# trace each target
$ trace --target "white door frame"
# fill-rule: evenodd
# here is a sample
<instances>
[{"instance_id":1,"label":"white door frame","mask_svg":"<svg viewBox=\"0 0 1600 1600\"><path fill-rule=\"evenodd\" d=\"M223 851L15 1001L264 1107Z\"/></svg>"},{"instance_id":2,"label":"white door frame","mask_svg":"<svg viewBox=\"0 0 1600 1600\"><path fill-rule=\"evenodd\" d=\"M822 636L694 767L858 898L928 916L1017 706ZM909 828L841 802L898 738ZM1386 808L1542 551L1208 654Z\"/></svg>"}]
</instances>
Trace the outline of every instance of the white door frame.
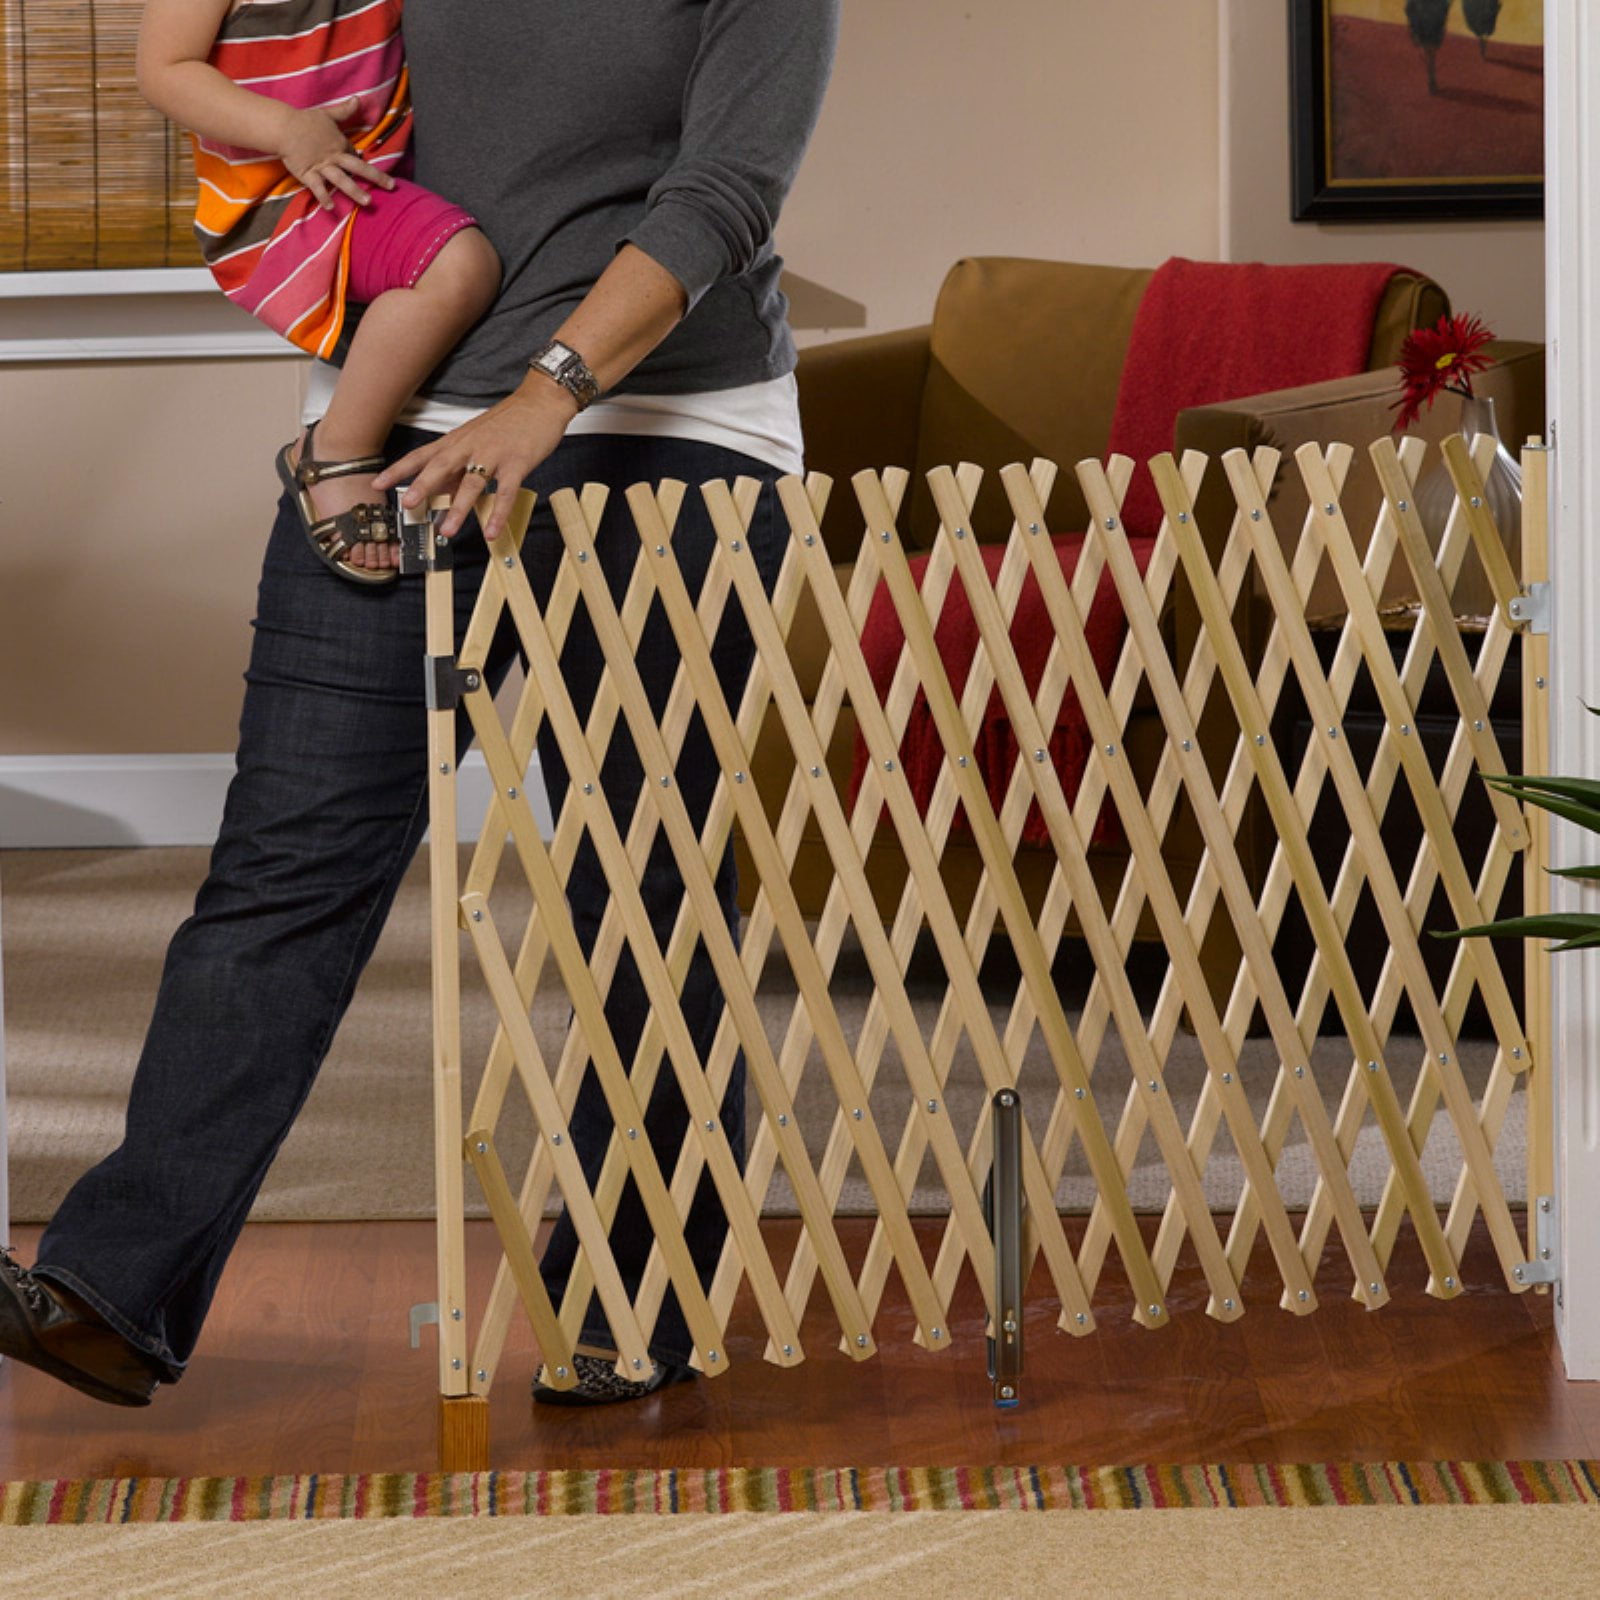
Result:
<instances>
[{"instance_id":1,"label":"white door frame","mask_svg":"<svg viewBox=\"0 0 1600 1600\"><path fill-rule=\"evenodd\" d=\"M1545 0L1546 146L1546 272L1552 467L1551 767L1558 774L1600 775L1600 720L1587 714L1583 704L1600 702L1600 543L1594 536L1600 521L1600 128L1600 18L1593 0ZM1556 1193L1560 1231L1557 1329L1569 1378L1600 1379L1600 1139L1600 953L1559 954L1552 962ZM1558 821L1552 831L1552 855L1557 866L1598 859L1600 847L1594 837ZM1557 908L1593 909L1595 889L1554 881L1552 897Z\"/></svg>"}]
</instances>

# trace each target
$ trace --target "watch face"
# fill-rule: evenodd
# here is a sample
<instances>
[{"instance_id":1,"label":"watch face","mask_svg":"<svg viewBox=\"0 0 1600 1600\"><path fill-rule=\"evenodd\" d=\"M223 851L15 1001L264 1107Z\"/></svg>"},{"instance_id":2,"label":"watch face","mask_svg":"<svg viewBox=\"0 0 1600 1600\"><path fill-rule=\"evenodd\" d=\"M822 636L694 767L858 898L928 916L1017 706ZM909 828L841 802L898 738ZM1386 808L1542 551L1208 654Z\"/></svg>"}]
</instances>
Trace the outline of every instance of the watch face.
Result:
<instances>
[{"instance_id":1,"label":"watch face","mask_svg":"<svg viewBox=\"0 0 1600 1600\"><path fill-rule=\"evenodd\" d=\"M565 364L567 357L565 351L558 346L552 346L539 353L532 364L552 377L557 377Z\"/></svg>"}]
</instances>

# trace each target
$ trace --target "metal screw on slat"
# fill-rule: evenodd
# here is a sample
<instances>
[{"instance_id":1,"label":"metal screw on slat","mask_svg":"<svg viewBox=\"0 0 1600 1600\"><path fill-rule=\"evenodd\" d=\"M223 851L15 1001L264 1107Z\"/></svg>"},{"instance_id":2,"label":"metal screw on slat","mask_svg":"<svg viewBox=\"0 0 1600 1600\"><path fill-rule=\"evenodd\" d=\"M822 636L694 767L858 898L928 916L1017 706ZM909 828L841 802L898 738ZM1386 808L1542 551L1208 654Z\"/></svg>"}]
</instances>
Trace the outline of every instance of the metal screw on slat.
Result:
<instances>
[{"instance_id":1,"label":"metal screw on slat","mask_svg":"<svg viewBox=\"0 0 1600 1600\"><path fill-rule=\"evenodd\" d=\"M514 786L508 788L507 795L509 799L514 800L518 798L518 789Z\"/></svg>"},{"instance_id":2,"label":"metal screw on slat","mask_svg":"<svg viewBox=\"0 0 1600 1600\"><path fill-rule=\"evenodd\" d=\"M862 1121L864 1114L862 1108L853 1108L852 1115L855 1121Z\"/></svg>"},{"instance_id":3,"label":"metal screw on slat","mask_svg":"<svg viewBox=\"0 0 1600 1600\"><path fill-rule=\"evenodd\" d=\"M460 1370L463 1364L462 1359L458 1357L452 1358L451 1365L453 1370Z\"/></svg>"},{"instance_id":4,"label":"metal screw on slat","mask_svg":"<svg viewBox=\"0 0 1600 1600\"><path fill-rule=\"evenodd\" d=\"M1040 526L1037 522L1029 523L1029 530L1030 534L1037 535L1040 531Z\"/></svg>"},{"instance_id":5,"label":"metal screw on slat","mask_svg":"<svg viewBox=\"0 0 1600 1600\"><path fill-rule=\"evenodd\" d=\"M1324 513L1330 517L1336 514L1336 505L1333 501L1324 504Z\"/></svg>"},{"instance_id":6,"label":"metal screw on slat","mask_svg":"<svg viewBox=\"0 0 1600 1600\"><path fill-rule=\"evenodd\" d=\"M1265 743L1265 735L1258 733L1255 737L1255 743L1259 746L1263 746Z\"/></svg>"},{"instance_id":7,"label":"metal screw on slat","mask_svg":"<svg viewBox=\"0 0 1600 1600\"><path fill-rule=\"evenodd\" d=\"M629 1128L626 1133L627 1139L636 1141L638 1136L638 1130L635 1128Z\"/></svg>"},{"instance_id":8,"label":"metal screw on slat","mask_svg":"<svg viewBox=\"0 0 1600 1600\"><path fill-rule=\"evenodd\" d=\"M1401 724L1399 730L1399 731L1402 736L1409 736L1410 732L1410 726L1407 724Z\"/></svg>"},{"instance_id":9,"label":"metal screw on slat","mask_svg":"<svg viewBox=\"0 0 1600 1600\"><path fill-rule=\"evenodd\" d=\"M1262 513L1259 508L1251 508L1250 515L1251 520L1256 521L1261 520Z\"/></svg>"},{"instance_id":10,"label":"metal screw on slat","mask_svg":"<svg viewBox=\"0 0 1600 1600\"><path fill-rule=\"evenodd\" d=\"M593 784L589 782L585 782L582 786L582 792L586 795L591 795L595 792Z\"/></svg>"},{"instance_id":11,"label":"metal screw on slat","mask_svg":"<svg viewBox=\"0 0 1600 1600\"><path fill-rule=\"evenodd\" d=\"M632 1363L634 1370L642 1370L643 1363L642 1358L634 1357Z\"/></svg>"},{"instance_id":12,"label":"metal screw on slat","mask_svg":"<svg viewBox=\"0 0 1600 1600\"><path fill-rule=\"evenodd\" d=\"M958 765L964 768L969 765L969 758L964 755L958 757Z\"/></svg>"},{"instance_id":13,"label":"metal screw on slat","mask_svg":"<svg viewBox=\"0 0 1600 1600\"><path fill-rule=\"evenodd\" d=\"M479 1368L475 1375L478 1382L487 1382L487 1374L485 1369Z\"/></svg>"},{"instance_id":14,"label":"metal screw on slat","mask_svg":"<svg viewBox=\"0 0 1600 1600\"><path fill-rule=\"evenodd\" d=\"M895 770L895 763L891 760L886 760L884 763L884 770L891 772Z\"/></svg>"},{"instance_id":15,"label":"metal screw on slat","mask_svg":"<svg viewBox=\"0 0 1600 1600\"><path fill-rule=\"evenodd\" d=\"M1035 750L1034 755L1036 762L1043 763L1046 759L1046 751L1041 748Z\"/></svg>"},{"instance_id":16,"label":"metal screw on slat","mask_svg":"<svg viewBox=\"0 0 1600 1600\"><path fill-rule=\"evenodd\" d=\"M810 769L811 774L814 778L820 776L820 766L814 764Z\"/></svg>"},{"instance_id":17,"label":"metal screw on slat","mask_svg":"<svg viewBox=\"0 0 1600 1600\"><path fill-rule=\"evenodd\" d=\"M731 541L731 548L736 554L742 550L742 543L738 540Z\"/></svg>"},{"instance_id":18,"label":"metal screw on slat","mask_svg":"<svg viewBox=\"0 0 1600 1600\"><path fill-rule=\"evenodd\" d=\"M477 1152L481 1154L486 1153L487 1149L487 1145L486 1142L478 1141L475 1146Z\"/></svg>"},{"instance_id":19,"label":"metal screw on slat","mask_svg":"<svg viewBox=\"0 0 1600 1600\"><path fill-rule=\"evenodd\" d=\"M1075 1088L1075 1098L1081 1101L1085 1098L1086 1090L1081 1087Z\"/></svg>"},{"instance_id":20,"label":"metal screw on slat","mask_svg":"<svg viewBox=\"0 0 1600 1600\"><path fill-rule=\"evenodd\" d=\"M1115 517L1106 517L1104 525L1108 531L1116 529L1117 521Z\"/></svg>"},{"instance_id":21,"label":"metal screw on slat","mask_svg":"<svg viewBox=\"0 0 1600 1600\"><path fill-rule=\"evenodd\" d=\"M859 1348L865 1348L869 1342L866 1333L857 1334L856 1343Z\"/></svg>"},{"instance_id":22,"label":"metal screw on slat","mask_svg":"<svg viewBox=\"0 0 1600 1600\"><path fill-rule=\"evenodd\" d=\"M1086 1325L1087 1317L1085 1313L1081 1312L1075 1314L1075 1320L1079 1326Z\"/></svg>"},{"instance_id":23,"label":"metal screw on slat","mask_svg":"<svg viewBox=\"0 0 1600 1600\"><path fill-rule=\"evenodd\" d=\"M1187 511L1179 511L1177 515L1177 521L1181 524L1186 524L1189 520L1189 515Z\"/></svg>"},{"instance_id":24,"label":"metal screw on slat","mask_svg":"<svg viewBox=\"0 0 1600 1600\"><path fill-rule=\"evenodd\" d=\"M664 556L665 552L665 548L664 544L659 544L655 547L655 551L658 556Z\"/></svg>"},{"instance_id":25,"label":"metal screw on slat","mask_svg":"<svg viewBox=\"0 0 1600 1600\"><path fill-rule=\"evenodd\" d=\"M1192 751L1192 741L1186 738L1181 741L1181 749L1186 752Z\"/></svg>"},{"instance_id":26,"label":"metal screw on slat","mask_svg":"<svg viewBox=\"0 0 1600 1600\"><path fill-rule=\"evenodd\" d=\"M461 1321L463 1316L462 1308L454 1307L451 1310L451 1317L453 1321Z\"/></svg>"},{"instance_id":27,"label":"metal screw on slat","mask_svg":"<svg viewBox=\"0 0 1600 1600\"><path fill-rule=\"evenodd\" d=\"M938 1342L942 1337L942 1330L937 1326L930 1329L930 1336L933 1341Z\"/></svg>"},{"instance_id":28,"label":"metal screw on slat","mask_svg":"<svg viewBox=\"0 0 1600 1600\"><path fill-rule=\"evenodd\" d=\"M1163 1309L1159 1304L1151 1304L1148 1308L1149 1315L1153 1318L1158 1318L1162 1315Z\"/></svg>"},{"instance_id":29,"label":"metal screw on slat","mask_svg":"<svg viewBox=\"0 0 1600 1600\"><path fill-rule=\"evenodd\" d=\"M438 769L441 775L449 775L451 768L449 762L441 762Z\"/></svg>"},{"instance_id":30,"label":"metal screw on slat","mask_svg":"<svg viewBox=\"0 0 1600 1600\"><path fill-rule=\"evenodd\" d=\"M809 534L804 536L803 543L808 546L813 546L815 543L815 537Z\"/></svg>"},{"instance_id":31,"label":"metal screw on slat","mask_svg":"<svg viewBox=\"0 0 1600 1600\"><path fill-rule=\"evenodd\" d=\"M1235 1302L1232 1298L1224 1299L1223 1305L1224 1310L1230 1312L1235 1309Z\"/></svg>"},{"instance_id":32,"label":"metal screw on slat","mask_svg":"<svg viewBox=\"0 0 1600 1600\"><path fill-rule=\"evenodd\" d=\"M715 1123L714 1119L707 1119L704 1125L706 1131L715 1131Z\"/></svg>"},{"instance_id":33,"label":"metal screw on slat","mask_svg":"<svg viewBox=\"0 0 1600 1600\"><path fill-rule=\"evenodd\" d=\"M734 781L742 785L746 780L746 774L742 771L736 771L734 774Z\"/></svg>"},{"instance_id":34,"label":"metal screw on slat","mask_svg":"<svg viewBox=\"0 0 1600 1600\"><path fill-rule=\"evenodd\" d=\"M560 1379L565 1379L568 1374L568 1369L564 1366L557 1366L555 1370L555 1375Z\"/></svg>"},{"instance_id":35,"label":"metal screw on slat","mask_svg":"<svg viewBox=\"0 0 1600 1600\"><path fill-rule=\"evenodd\" d=\"M1367 1062L1367 1070L1372 1073L1378 1072L1379 1068L1379 1063L1375 1060Z\"/></svg>"},{"instance_id":36,"label":"metal screw on slat","mask_svg":"<svg viewBox=\"0 0 1600 1600\"><path fill-rule=\"evenodd\" d=\"M1456 1286L1456 1279L1452 1276L1447 1276L1444 1280L1444 1286L1448 1289L1454 1289Z\"/></svg>"},{"instance_id":37,"label":"metal screw on slat","mask_svg":"<svg viewBox=\"0 0 1600 1600\"><path fill-rule=\"evenodd\" d=\"M1369 1285L1370 1292L1375 1295L1381 1294L1382 1288L1380 1282L1374 1282Z\"/></svg>"},{"instance_id":38,"label":"metal screw on slat","mask_svg":"<svg viewBox=\"0 0 1600 1600\"><path fill-rule=\"evenodd\" d=\"M787 1357L793 1355L793 1346L790 1344L784 1344L782 1347L783 1354Z\"/></svg>"},{"instance_id":39,"label":"metal screw on slat","mask_svg":"<svg viewBox=\"0 0 1600 1600\"><path fill-rule=\"evenodd\" d=\"M589 560L588 550L579 550L577 558L580 563L585 563Z\"/></svg>"},{"instance_id":40,"label":"metal screw on slat","mask_svg":"<svg viewBox=\"0 0 1600 1600\"><path fill-rule=\"evenodd\" d=\"M514 558L508 555L503 558L503 565L507 568L512 568L514 565Z\"/></svg>"},{"instance_id":41,"label":"metal screw on slat","mask_svg":"<svg viewBox=\"0 0 1600 1600\"><path fill-rule=\"evenodd\" d=\"M881 537L882 542L887 543L891 542L891 534L890 530L882 530Z\"/></svg>"},{"instance_id":42,"label":"metal screw on slat","mask_svg":"<svg viewBox=\"0 0 1600 1600\"><path fill-rule=\"evenodd\" d=\"M1304 1303L1308 1301L1309 1297L1308 1291L1303 1289L1297 1292L1297 1298L1299 1302Z\"/></svg>"},{"instance_id":43,"label":"metal screw on slat","mask_svg":"<svg viewBox=\"0 0 1600 1600\"><path fill-rule=\"evenodd\" d=\"M1483 732L1484 728L1484 722L1480 719L1474 721L1474 727L1475 731Z\"/></svg>"},{"instance_id":44,"label":"metal screw on slat","mask_svg":"<svg viewBox=\"0 0 1600 1600\"><path fill-rule=\"evenodd\" d=\"M1115 748L1114 744L1107 744L1105 747L1105 753L1109 756L1115 754Z\"/></svg>"},{"instance_id":45,"label":"metal screw on slat","mask_svg":"<svg viewBox=\"0 0 1600 1600\"><path fill-rule=\"evenodd\" d=\"M1397 502L1397 507L1402 513L1409 510L1409 501L1402 499Z\"/></svg>"},{"instance_id":46,"label":"metal screw on slat","mask_svg":"<svg viewBox=\"0 0 1600 1600\"><path fill-rule=\"evenodd\" d=\"M1294 1070L1294 1074L1297 1079L1303 1079L1305 1075L1305 1070L1303 1066L1297 1066Z\"/></svg>"},{"instance_id":47,"label":"metal screw on slat","mask_svg":"<svg viewBox=\"0 0 1600 1600\"><path fill-rule=\"evenodd\" d=\"M926 1102L927 1110L931 1113L935 1113L938 1108L938 1103L936 1099L930 1099Z\"/></svg>"},{"instance_id":48,"label":"metal screw on slat","mask_svg":"<svg viewBox=\"0 0 1600 1600\"><path fill-rule=\"evenodd\" d=\"M954 536L958 539L964 539L966 536L966 531L963 527L957 526L954 530Z\"/></svg>"},{"instance_id":49,"label":"metal screw on slat","mask_svg":"<svg viewBox=\"0 0 1600 1600\"><path fill-rule=\"evenodd\" d=\"M708 1350L707 1355L708 1363L714 1364L718 1362L719 1356L717 1350Z\"/></svg>"},{"instance_id":50,"label":"metal screw on slat","mask_svg":"<svg viewBox=\"0 0 1600 1600\"><path fill-rule=\"evenodd\" d=\"M1472 496L1469 502L1470 506L1475 509L1481 508L1483 502L1479 496Z\"/></svg>"},{"instance_id":51,"label":"metal screw on slat","mask_svg":"<svg viewBox=\"0 0 1600 1600\"><path fill-rule=\"evenodd\" d=\"M554 1146L560 1146L563 1142L562 1135L558 1133L553 1135L551 1141Z\"/></svg>"},{"instance_id":52,"label":"metal screw on slat","mask_svg":"<svg viewBox=\"0 0 1600 1600\"><path fill-rule=\"evenodd\" d=\"M1224 1072L1222 1076L1222 1080L1224 1084L1231 1084L1233 1080L1233 1074L1230 1072Z\"/></svg>"},{"instance_id":53,"label":"metal screw on slat","mask_svg":"<svg viewBox=\"0 0 1600 1600\"><path fill-rule=\"evenodd\" d=\"M660 779L660 783L661 787L666 788L670 787L671 783L671 778L667 775L663 775Z\"/></svg>"},{"instance_id":54,"label":"metal screw on slat","mask_svg":"<svg viewBox=\"0 0 1600 1600\"><path fill-rule=\"evenodd\" d=\"M475 909L471 914L471 920L476 923L480 923L484 920L484 915L481 909Z\"/></svg>"}]
</instances>

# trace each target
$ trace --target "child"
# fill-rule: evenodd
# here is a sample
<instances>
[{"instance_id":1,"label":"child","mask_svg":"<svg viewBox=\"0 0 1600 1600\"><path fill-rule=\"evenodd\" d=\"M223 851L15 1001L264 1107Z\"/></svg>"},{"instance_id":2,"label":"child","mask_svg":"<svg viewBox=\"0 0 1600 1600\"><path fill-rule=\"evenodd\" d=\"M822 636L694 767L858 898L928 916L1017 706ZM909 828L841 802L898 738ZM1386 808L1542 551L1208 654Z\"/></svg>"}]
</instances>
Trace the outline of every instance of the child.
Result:
<instances>
[{"instance_id":1,"label":"child","mask_svg":"<svg viewBox=\"0 0 1600 1600\"><path fill-rule=\"evenodd\" d=\"M200 191L196 228L204 257L227 296L309 353L325 359L335 352L350 303L364 307L325 416L279 452L277 471L296 501L312 549L333 570L358 584L385 584L398 577L392 512L372 488L385 438L407 399L491 303L501 281L498 257L469 214L395 173L408 167L411 108L400 31L402 0L147 0L138 47L139 86L150 103L193 132Z\"/></svg>"}]
</instances>

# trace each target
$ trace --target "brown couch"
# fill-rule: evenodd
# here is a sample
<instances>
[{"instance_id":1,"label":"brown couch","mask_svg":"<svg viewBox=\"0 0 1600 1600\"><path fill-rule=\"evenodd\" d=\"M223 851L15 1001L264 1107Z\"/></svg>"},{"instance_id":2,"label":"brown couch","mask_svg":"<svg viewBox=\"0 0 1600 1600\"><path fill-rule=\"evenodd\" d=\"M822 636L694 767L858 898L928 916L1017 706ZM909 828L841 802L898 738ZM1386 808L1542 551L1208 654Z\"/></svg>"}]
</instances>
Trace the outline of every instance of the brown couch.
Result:
<instances>
[{"instance_id":1,"label":"brown couch","mask_svg":"<svg viewBox=\"0 0 1600 1600\"><path fill-rule=\"evenodd\" d=\"M1053 531L1081 530L1088 518L1071 466L1105 451L1125 350L1150 270L980 257L957 262L943 283L931 325L824 345L802 352L798 376L809 466L836 479L823 530L842 585L846 582L863 530L849 478L863 467L901 465L914 472L902 528L912 546L927 546L937 521L923 475L935 465L971 460L990 470L973 516L979 539L1005 538L1011 522L995 469L1043 455L1062 467L1048 510ZM1200 448L1215 458L1227 449L1273 443L1288 451L1308 438L1364 445L1390 428L1398 375L1390 368L1407 333L1449 309L1443 289L1421 275L1401 274L1390 284L1376 320L1367 375L1184 412L1179 418L1175 448ZM1541 425L1542 350L1524 345L1482 383L1497 398L1506 439ZM755 752L754 775L775 819L794 765L773 714ZM893 833L883 830L868 856L867 869L881 914L892 919L907 872ZM813 818L797 858L793 879L805 913L818 915L832 873ZM814 611L803 607L791 633L790 652L808 697L815 692L826 657L826 642ZM1143 782L1153 772L1164 734L1150 704L1136 706L1124 743ZM1213 543L1227 536L1232 504L1222 470L1213 464L1202 487L1197 521ZM970 838L955 836L941 862L959 911L964 910L982 868ZM1193 820L1178 816L1165 843L1181 894L1200 854ZM1291 458L1273 490L1277 525L1297 535L1305 502ZM1016 858L1023 887L1035 907L1042 901L1054 857L1048 849L1022 846ZM852 765L856 723L846 706L829 750L830 768L843 793ZM1090 861L1109 905L1128 860L1123 847L1094 848ZM1264 868L1269 841L1261 819L1251 818L1240 844L1252 873ZM1181 657L1193 632L1180 594L1166 621ZM1259 642L1265 624L1257 596L1242 619L1248 641ZM1219 774L1232 751L1231 738L1219 737L1211 754ZM747 902L757 879L741 844L741 874ZM1229 960L1226 934L1207 962ZM1351 479L1371 473L1362 455Z\"/></svg>"}]
</instances>

